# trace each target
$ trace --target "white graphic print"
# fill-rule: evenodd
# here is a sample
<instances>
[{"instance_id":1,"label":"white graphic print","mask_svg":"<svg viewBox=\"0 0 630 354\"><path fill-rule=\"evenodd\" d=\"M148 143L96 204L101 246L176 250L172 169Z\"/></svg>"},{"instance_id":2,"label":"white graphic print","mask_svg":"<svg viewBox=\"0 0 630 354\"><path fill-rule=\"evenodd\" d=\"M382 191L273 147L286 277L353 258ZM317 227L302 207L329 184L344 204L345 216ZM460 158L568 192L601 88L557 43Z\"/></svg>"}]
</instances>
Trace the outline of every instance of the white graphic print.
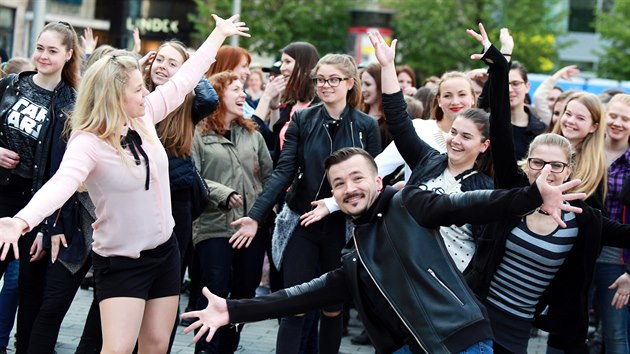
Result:
<instances>
[{"instance_id":1,"label":"white graphic print","mask_svg":"<svg viewBox=\"0 0 630 354\"><path fill-rule=\"evenodd\" d=\"M7 125L25 135L33 138L34 139L38 139L43 122L47 115L48 109L32 102L25 97L21 97L8 111L7 118Z\"/></svg>"}]
</instances>

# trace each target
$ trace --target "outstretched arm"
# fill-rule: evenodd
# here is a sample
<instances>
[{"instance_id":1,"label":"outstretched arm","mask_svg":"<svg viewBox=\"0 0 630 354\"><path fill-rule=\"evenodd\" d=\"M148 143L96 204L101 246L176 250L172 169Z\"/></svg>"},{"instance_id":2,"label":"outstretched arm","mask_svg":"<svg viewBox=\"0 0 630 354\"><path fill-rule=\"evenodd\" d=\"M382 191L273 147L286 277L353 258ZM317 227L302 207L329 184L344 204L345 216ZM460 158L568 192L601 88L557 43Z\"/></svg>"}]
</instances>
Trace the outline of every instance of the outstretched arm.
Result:
<instances>
[{"instance_id":1,"label":"outstretched arm","mask_svg":"<svg viewBox=\"0 0 630 354\"><path fill-rule=\"evenodd\" d=\"M460 225L468 223L477 224L489 223L507 217L525 215L539 208L551 215L560 226L566 226L558 214L558 210L580 213L581 209L563 202L567 201L586 198L584 193L564 193L568 190L580 184L579 180L570 181L559 186L550 186L546 180L550 170L550 166L545 166L535 184L529 187L507 190L481 190L449 195L440 195L414 187L408 187L403 190L403 200L408 209L420 225L430 228L455 224Z\"/></svg>"},{"instance_id":2,"label":"outstretched arm","mask_svg":"<svg viewBox=\"0 0 630 354\"><path fill-rule=\"evenodd\" d=\"M472 60L483 60L489 67L489 78L484 89L483 95L488 96L480 100L488 103L490 111L490 136L492 156L495 176L495 188L513 188L521 185L521 175L514 154L513 137L511 119L511 110L509 100L509 68L508 63L504 57L489 41L483 25L479 24L480 34L471 29L466 30L468 34L484 45L484 53L471 55ZM506 35L507 29L502 29L502 36Z\"/></svg>"},{"instance_id":3,"label":"outstretched arm","mask_svg":"<svg viewBox=\"0 0 630 354\"><path fill-rule=\"evenodd\" d=\"M214 61L217 51L227 37L234 35L249 37L248 30L245 23L238 20L238 15L235 15L226 20L212 14L216 24L215 28L200 47L181 67L170 80L166 83L157 87L153 92L146 97L147 109L148 113L152 116L153 120L152 124L156 124L167 116L168 114L181 105L186 95L193 90L203 75Z\"/></svg>"},{"instance_id":4,"label":"outstretched arm","mask_svg":"<svg viewBox=\"0 0 630 354\"><path fill-rule=\"evenodd\" d=\"M418 165L421 160L430 154L437 154L438 152L432 148L418 137L416 133L410 116L406 111L406 104L398 82L394 63L395 55L395 51L397 40L393 40L389 46L378 32L372 33L367 33L375 50L376 56L381 66L381 76L382 98L384 113L388 127L393 137L400 154L412 170Z\"/></svg>"},{"instance_id":5,"label":"outstretched arm","mask_svg":"<svg viewBox=\"0 0 630 354\"><path fill-rule=\"evenodd\" d=\"M338 268L306 283L272 293L272 294L251 299L233 300L225 300L211 293L207 288L203 288L203 294L208 298L209 304L204 310L184 313L181 318L199 318L193 324L186 328L184 332L188 333L198 328L200 329L192 341L196 342L209 330L208 342L219 327L232 323L250 322L293 315L338 303L342 303L351 300L351 294L343 268Z\"/></svg>"}]
</instances>

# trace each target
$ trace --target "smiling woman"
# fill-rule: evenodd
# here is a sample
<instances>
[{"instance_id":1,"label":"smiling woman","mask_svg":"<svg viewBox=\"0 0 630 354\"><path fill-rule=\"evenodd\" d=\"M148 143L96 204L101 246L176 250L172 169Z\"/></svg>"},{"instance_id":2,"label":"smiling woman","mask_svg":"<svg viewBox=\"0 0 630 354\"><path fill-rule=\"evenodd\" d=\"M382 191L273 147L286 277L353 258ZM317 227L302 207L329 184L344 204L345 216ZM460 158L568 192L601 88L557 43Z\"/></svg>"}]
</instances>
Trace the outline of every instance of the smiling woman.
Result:
<instances>
[{"instance_id":1,"label":"smiling woman","mask_svg":"<svg viewBox=\"0 0 630 354\"><path fill-rule=\"evenodd\" d=\"M16 252L21 234L36 229L42 220L63 205L84 184L97 207L92 256L97 297L101 314L103 346L102 352L131 352L137 342L139 352L167 353L169 339L176 317L180 283L179 256L173 232L174 221L171 212L167 157L154 126L181 104L212 62L217 50L226 38L232 35L247 35L248 28L234 16L226 20L213 15L216 27L202 45L170 80L147 95L141 80L138 61L134 57L113 55L100 58L84 73L70 127L72 132L61 163L55 174L14 217L0 219L0 245L3 249L3 258L12 246ZM20 330L21 338L29 339L30 332ZM20 247L20 251L28 253L29 247ZM2 201L1 206L16 206ZM66 46L66 54L71 50Z\"/></svg>"},{"instance_id":2,"label":"smiling woman","mask_svg":"<svg viewBox=\"0 0 630 354\"><path fill-rule=\"evenodd\" d=\"M210 76L210 81L216 90L220 99L217 110L200 122L194 142L194 159L202 177L209 183L211 203L198 219L193 227L193 241L195 248L195 261L199 263L200 283L221 296L237 299L254 297L262 275L262 265L269 234L266 228L259 228L253 241L247 248L233 249L229 242L229 236L237 230L230 225L233 221L247 214L256 201L264 183L270 177L272 170L272 163L262 135L257 131L257 124L243 116L243 106L246 96L238 74L228 71ZM221 328L210 343L199 341L196 347L196 353L204 349L214 353L220 345L224 352L233 352L238 346L241 328L225 328ZM203 309L208 303L202 295L196 305L196 309Z\"/></svg>"},{"instance_id":3,"label":"smiling woman","mask_svg":"<svg viewBox=\"0 0 630 354\"><path fill-rule=\"evenodd\" d=\"M82 57L76 34L71 26L62 22L54 22L45 26L37 39L32 59L37 71L29 71L5 77L0 83L3 93L0 99L0 217L14 216L31 198L54 173L58 168L65 150L66 139L62 135L68 112L72 111L76 98L76 89L79 79L79 67ZM66 289L67 283L59 280L72 277L72 273L58 261L46 271L49 256L43 249L44 240L48 243L77 225L63 218L64 213L55 213L62 216L56 224L54 217L48 220L49 225L66 225L69 229L58 227L35 228L20 239L20 269L19 280L20 286L17 328L24 335L17 339L17 350L21 352L52 352L64 312L59 310L72 300L60 297L58 289ZM1 277L8 262L2 260L0 267ZM44 288L45 273L53 280ZM37 316L41 306L42 316ZM47 299L42 303L45 294Z\"/></svg>"}]
</instances>

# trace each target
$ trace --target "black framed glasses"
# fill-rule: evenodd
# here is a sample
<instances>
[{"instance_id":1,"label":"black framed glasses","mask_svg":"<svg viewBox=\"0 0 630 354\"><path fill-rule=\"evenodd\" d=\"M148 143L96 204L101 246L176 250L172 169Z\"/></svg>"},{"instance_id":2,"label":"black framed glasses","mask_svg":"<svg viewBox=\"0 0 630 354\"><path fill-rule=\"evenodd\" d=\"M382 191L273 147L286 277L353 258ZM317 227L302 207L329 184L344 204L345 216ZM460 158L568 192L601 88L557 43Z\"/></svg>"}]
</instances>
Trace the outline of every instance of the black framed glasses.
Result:
<instances>
[{"instance_id":1,"label":"black framed glasses","mask_svg":"<svg viewBox=\"0 0 630 354\"><path fill-rule=\"evenodd\" d=\"M551 166L551 173L559 173L563 172L565 168L569 166L569 164L564 162L556 161L545 161L541 159L537 158L528 158L528 165L530 169L535 170L542 170L547 164Z\"/></svg>"},{"instance_id":2,"label":"black framed glasses","mask_svg":"<svg viewBox=\"0 0 630 354\"><path fill-rule=\"evenodd\" d=\"M319 87L320 87L324 86L327 82L330 87L337 87L342 83L340 82L345 81L351 79L347 77L341 78L343 77L332 77L327 79L318 77L312 79L313 83L314 84Z\"/></svg>"},{"instance_id":3,"label":"black framed glasses","mask_svg":"<svg viewBox=\"0 0 630 354\"><path fill-rule=\"evenodd\" d=\"M510 81L509 84L513 89L518 90L522 88L525 83L524 81L520 81L514 80L516 81Z\"/></svg>"}]
</instances>

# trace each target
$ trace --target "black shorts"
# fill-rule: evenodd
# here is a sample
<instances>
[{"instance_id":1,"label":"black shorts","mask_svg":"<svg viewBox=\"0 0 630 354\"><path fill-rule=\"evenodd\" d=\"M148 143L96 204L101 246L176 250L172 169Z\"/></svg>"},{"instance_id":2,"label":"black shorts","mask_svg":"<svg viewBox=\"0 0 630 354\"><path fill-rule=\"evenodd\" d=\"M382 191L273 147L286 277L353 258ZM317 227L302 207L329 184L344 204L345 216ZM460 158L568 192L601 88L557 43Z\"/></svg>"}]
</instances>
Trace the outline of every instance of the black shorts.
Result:
<instances>
[{"instance_id":1,"label":"black shorts","mask_svg":"<svg viewBox=\"0 0 630 354\"><path fill-rule=\"evenodd\" d=\"M104 257L92 252L94 273L96 298L99 302L106 299L116 297L125 297L140 298L146 300L176 295L180 295L180 257L175 236L171 236L169 240L153 249L142 251L138 259L120 256Z\"/></svg>"}]
</instances>

